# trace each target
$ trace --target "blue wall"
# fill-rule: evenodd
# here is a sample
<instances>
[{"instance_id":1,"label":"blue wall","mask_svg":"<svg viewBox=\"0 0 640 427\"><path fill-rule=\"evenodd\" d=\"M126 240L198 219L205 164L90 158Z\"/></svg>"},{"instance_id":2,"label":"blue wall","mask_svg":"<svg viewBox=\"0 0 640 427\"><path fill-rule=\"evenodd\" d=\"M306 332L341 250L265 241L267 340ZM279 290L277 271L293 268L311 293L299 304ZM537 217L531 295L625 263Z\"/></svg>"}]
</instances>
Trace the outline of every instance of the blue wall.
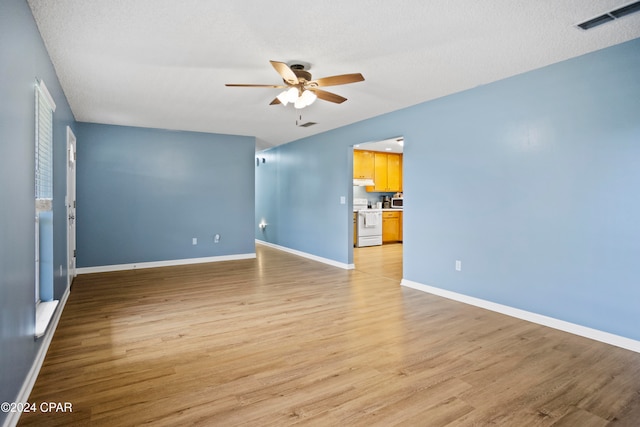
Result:
<instances>
[{"instance_id":1,"label":"blue wall","mask_svg":"<svg viewBox=\"0 0 640 427\"><path fill-rule=\"evenodd\" d=\"M60 299L66 289L66 212L64 202L66 191L66 125L73 125L73 117L26 1L1 1L0 7L0 198L2 205L0 212L0 402L14 401L34 360L42 340L34 341L35 313L35 267L34 262L35 246L34 163L35 117L34 94L36 78L44 80L57 105L54 120L53 136L54 186L52 259L47 260L53 263L53 297ZM7 415L0 412L0 425ZM60 276L60 265L63 270Z\"/></svg>"},{"instance_id":2,"label":"blue wall","mask_svg":"<svg viewBox=\"0 0 640 427\"><path fill-rule=\"evenodd\" d=\"M341 262L350 262L352 254L349 250L349 244L345 239L352 231L352 222L344 221L347 209L351 212L352 200L352 177L347 181L345 174L353 158L352 151L338 141L326 140L321 136L294 144L288 144L259 153L267 162L256 169L256 218L258 222L264 220L269 224L265 230L256 229L256 238L265 241ZM341 206L339 197L345 197L346 203Z\"/></svg>"},{"instance_id":3,"label":"blue wall","mask_svg":"<svg viewBox=\"0 0 640 427\"><path fill-rule=\"evenodd\" d=\"M173 131L105 125L78 123L76 135L78 140L77 189L77 267L87 267L255 253L254 228L254 202L255 138L249 137ZM214 234L221 234L220 243L214 243ZM193 237L198 238L198 245L192 245Z\"/></svg>"},{"instance_id":4,"label":"blue wall","mask_svg":"<svg viewBox=\"0 0 640 427\"><path fill-rule=\"evenodd\" d=\"M351 205L338 205L338 196L350 193L351 169L349 153L353 144L404 134L403 182L406 205L404 216L404 279L457 292L639 340L640 264L637 259L640 252L640 118L640 39L635 40L481 87L408 108L271 149L264 153L276 159L269 172L258 169L257 179L272 192L268 199L257 199L257 216L277 225L277 232L269 235L255 234L260 239L341 262L351 262L348 225L351 221ZM300 191L306 185L323 197L309 197L312 191ZM462 260L462 272L454 271L455 260Z\"/></svg>"}]
</instances>

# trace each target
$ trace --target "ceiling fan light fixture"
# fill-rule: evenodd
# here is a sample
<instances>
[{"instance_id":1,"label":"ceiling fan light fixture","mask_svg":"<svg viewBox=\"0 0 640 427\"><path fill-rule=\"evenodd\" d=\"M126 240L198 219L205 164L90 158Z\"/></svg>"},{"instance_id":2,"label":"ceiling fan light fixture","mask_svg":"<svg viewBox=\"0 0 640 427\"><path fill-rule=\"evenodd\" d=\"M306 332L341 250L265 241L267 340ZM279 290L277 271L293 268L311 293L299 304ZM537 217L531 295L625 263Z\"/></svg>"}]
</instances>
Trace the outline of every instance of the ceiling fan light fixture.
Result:
<instances>
[{"instance_id":1,"label":"ceiling fan light fixture","mask_svg":"<svg viewBox=\"0 0 640 427\"><path fill-rule=\"evenodd\" d=\"M317 98L317 95L313 92L309 90L305 90L302 94L300 98L305 104L305 106L308 106L314 103Z\"/></svg>"},{"instance_id":2,"label":"ceiling fan light fixture","mask_svg":"<svg viewBox=\"0 0 640 427\"><path fill-rule=\"evenodd\" d=\"M287 101L290 103L295 103L298 99L298 88L296 87L290 87L286 92Z\"/></svg>"},{"instance_id":3,"label":"ceiling fan light fixture","mask_svg":"<svg viewBox=\"0 0 640 427\"><path fill-rule=\"evenodd\" d=\"M285 90L278 95L277 98L283 106L285 106L289 103L288 96L288 91Z\"/></svg>"},{"instance_id":4,"label":"ceiling fan light fixture","mask_svg":"<svg viewBox=\"0 0 640 427\"><path fill-rule=\"evenodd\" d=\"M294 106L297 109L301 109L307 106L302 97L300 97L295 101Z\"/></svg>"}]
</instances>

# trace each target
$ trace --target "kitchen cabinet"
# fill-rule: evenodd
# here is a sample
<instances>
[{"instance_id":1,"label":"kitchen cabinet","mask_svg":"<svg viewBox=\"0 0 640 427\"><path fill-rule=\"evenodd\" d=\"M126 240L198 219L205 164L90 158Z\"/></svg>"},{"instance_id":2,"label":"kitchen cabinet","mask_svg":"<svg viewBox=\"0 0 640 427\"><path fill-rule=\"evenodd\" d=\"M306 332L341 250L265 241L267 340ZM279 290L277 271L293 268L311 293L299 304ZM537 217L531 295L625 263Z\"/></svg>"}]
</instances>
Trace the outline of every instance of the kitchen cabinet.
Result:
<instances>
[{"instance_id":1,"label":"kitchen cabinet","mask_svg":"<svg viewBox=\"0 0 640 427\"><path fill-rule=\"evenodd\" d=\"M353 242L354 246L356 246L357 238L357 212L353 212Z\"/></svg>"},{"instance_id":2,"label":"kitchen cabinet","mask_svg":"<svg viewBox=\"0 0 640 427\"><path fill-rule=\"evenodd\" d=\"M353 179L374 179L374 167L375 157L374 152L361 150L354 150L353 155Z\"/></svg>"},{"instance_id":3,"label":"kitchen cabinet","mask_svg":"<svg viewBox=\"0 0 640 427\"><path fill-rule=\"evenodd\" d=\"M395 212L383 211L382 216L382 239L383 243L397 242L402 241L402 236L401 232L402 228L401 221L402 216L402 212Z\"/></svg>"},{"instance_id":4,"label":"kitchen cabinet","mask_svg":"<svg viewBox=\"0 0 640 427\"><path fill-rule=\"evenodd\" d=\"M367 186L366 189L369 192L398 192L402 191L402 154L394 153L390 153L374 152L374 186Z\"/></svg>"}]
</instances>

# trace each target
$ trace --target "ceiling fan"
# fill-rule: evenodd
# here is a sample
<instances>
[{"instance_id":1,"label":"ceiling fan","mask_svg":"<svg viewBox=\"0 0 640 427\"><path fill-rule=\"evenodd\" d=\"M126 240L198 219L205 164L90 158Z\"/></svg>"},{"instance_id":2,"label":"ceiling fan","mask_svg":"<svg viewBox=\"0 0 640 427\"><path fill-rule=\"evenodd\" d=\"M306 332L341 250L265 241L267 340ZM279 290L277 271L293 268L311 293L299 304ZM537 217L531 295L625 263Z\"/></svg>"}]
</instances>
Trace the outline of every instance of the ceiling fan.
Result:
<instances>
[{"instance_id":1,"label":"ceiling fan","mask_svg":"<svg viewBox=\"0 0 640 427\"><path fill-rule=\"evenodd\" d=\"M275 88L286 89L271 101L270 105L282 104L285 106L289 103L293 103L295 108L300 109L312 104L318 98L327 101L340 104L348 99L334 93L319 89L319 87L333 86L365 81L361 73L345 74L321 78L313 80L311 74L307 71L310 66L299 63L292 63L290 66L286 63L275 61L270 61L271 64L283 79L284 85L239 84L227 84L224 86L235 87L252 87Z\"/></svg>"}]
</instances>

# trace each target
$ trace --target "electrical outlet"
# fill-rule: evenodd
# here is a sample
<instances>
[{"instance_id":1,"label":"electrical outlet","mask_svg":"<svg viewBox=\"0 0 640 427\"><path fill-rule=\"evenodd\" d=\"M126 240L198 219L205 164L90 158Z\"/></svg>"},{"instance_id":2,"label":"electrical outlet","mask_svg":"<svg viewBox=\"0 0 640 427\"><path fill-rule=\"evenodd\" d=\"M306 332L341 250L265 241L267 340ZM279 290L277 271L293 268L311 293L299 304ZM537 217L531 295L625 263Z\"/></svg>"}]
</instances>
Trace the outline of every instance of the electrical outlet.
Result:
<instances>
[{"instance_id":1,"label":"electrical outlet","mask_svg":"<svg viewBox=\"0 0 640 427\"><path fill-rule=\"evenodd\" d=\"M193 237L195 238L192 238L192 245L197 245L197 238Z\"/></svg>"},{"instance_id":2,"label":"electrical outlet","mask_svg":"<svg viewBox=\"0 0 640 427\"><path fill-rule=\"evenodd\" d=\"M461 271L462 267L461 260L456 260L455 263L455 270L457 271Z\"/></svg>"},{"instance_id":3,"label":"electrical outlet","mask_svg":"<svg viewBox=\"0 0 640 427\"><path fill-rule=\"evenodd\" d=\"M214 243L219 243L220 241L220 234L215 234L214 239Z\"/></svg>"}]
</instances>

